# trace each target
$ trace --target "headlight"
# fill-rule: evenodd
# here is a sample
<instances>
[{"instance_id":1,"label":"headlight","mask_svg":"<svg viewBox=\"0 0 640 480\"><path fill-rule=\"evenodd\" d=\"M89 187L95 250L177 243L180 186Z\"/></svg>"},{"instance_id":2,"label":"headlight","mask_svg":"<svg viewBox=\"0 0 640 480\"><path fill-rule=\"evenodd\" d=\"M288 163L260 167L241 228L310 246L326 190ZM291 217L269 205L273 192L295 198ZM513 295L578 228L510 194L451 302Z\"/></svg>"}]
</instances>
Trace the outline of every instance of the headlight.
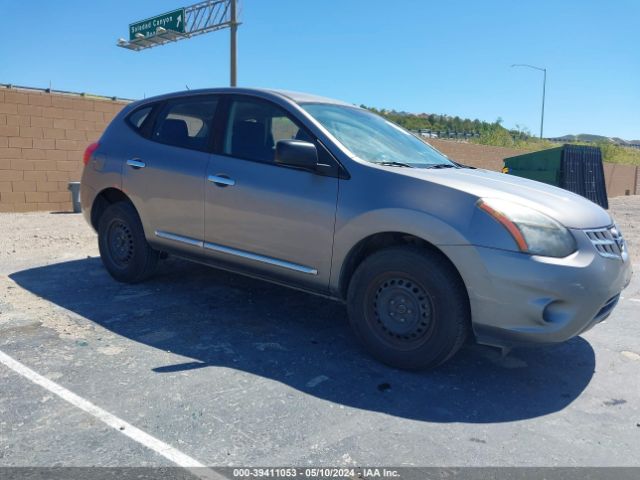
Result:
<instances>
[{"instance_id":1,"label":"headlight","mask_svg":"<svg viewBox=\"0 0 640 480\"><path fill-rule=\"evenodd\" d=\"M568 229L552 218L534 209L504 200L498 199L485 199L477 201L477 207L486 212L504 227L514 239L520 251L531 254L553 257L564 257L576 251L576 243L575 239Z\"/></svg>"}]
</instances>

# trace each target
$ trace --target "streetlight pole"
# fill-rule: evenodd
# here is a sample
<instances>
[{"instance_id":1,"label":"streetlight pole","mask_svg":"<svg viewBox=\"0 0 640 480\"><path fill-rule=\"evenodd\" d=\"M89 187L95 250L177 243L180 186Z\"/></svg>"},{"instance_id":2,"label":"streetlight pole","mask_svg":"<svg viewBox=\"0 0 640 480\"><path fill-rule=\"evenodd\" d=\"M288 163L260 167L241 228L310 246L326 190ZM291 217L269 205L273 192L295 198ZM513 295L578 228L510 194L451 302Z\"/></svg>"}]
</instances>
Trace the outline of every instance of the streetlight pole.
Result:
<instances>
[{"instance_id":1,"label":"streetlight pole","mask_svg":"<svg viewBox=\"0 0 640 480\"><path fill-rule=\"evenodd\" d=\"M237 18L237 0L230 0L230 87L237 87L237 25L238 27Z\"/></svg>"},{"instance_id":2,"label":"streetlight pole","mask_svg":"<svg viewBox=\"0 0 640 480\"><path fill-rule=\"evenodd\" d=\"M532 65L526 64L514 64L510 67L525 67L541 71L544 73L543 78L542 101L541 119L540 128L540 138L543 138L544 114L545 105L546 83L546 78L547 72L546 68L537 67Z\"/></svg>"}]
</instances>

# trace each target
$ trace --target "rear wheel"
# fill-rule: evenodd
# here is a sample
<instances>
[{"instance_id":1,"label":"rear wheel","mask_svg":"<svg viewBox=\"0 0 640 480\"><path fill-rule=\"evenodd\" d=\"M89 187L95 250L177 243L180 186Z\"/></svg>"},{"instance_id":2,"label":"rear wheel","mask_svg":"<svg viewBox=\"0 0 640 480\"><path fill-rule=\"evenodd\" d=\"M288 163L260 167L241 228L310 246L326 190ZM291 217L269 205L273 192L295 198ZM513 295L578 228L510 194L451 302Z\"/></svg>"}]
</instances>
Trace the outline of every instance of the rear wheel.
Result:
<instances>
[{"instance_id":1,"label":"rear wheel","mask_svg":"<svg viewBox=\"0 0 640 480\"><path fill-rule=\"evenodd\" d=\"M449 263L438 254L411 247L393 247L375 253L363 261L357 269L350 283L348 293L348 307L350 322L357 336L372 356L384 363L400 369L423 369L437 366L455 354L464 342L469 330L470 316L466 290L457 273Z\"/></svg>"},{"instance_id":2,"label":"rear wheel","mask_svg":"<svg viewBox=\"0 0 640 480\"><path fill-rule=\"evenodd\" d=\"M146 240L140 219L133 205L127 202L118 202L107 207L100 219L98 229L98 242L102 261L106 269L116 280L127 283L136 283L144 280L154 273L160 253L150 247Z\"/></svg>"}]
</instances>

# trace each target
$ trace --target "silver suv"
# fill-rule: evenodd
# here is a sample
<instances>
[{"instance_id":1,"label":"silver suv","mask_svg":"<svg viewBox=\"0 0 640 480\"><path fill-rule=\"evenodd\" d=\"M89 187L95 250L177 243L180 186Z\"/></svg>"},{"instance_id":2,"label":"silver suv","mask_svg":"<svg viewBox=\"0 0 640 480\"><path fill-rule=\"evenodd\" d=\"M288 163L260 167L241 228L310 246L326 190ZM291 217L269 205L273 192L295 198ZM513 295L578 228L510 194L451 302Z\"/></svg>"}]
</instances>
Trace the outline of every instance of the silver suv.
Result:
<instances>
[{"instance_id":1,"label":"silver suv","mask_svg":"<svg viewBox=\"0 0 640 480\"><path fill-rule=\"evenodd\" d=\"M566 341L608 317L632 274L624 240L606 211L582 197L548 185L457 164L409 132L368 111L335 100L297 93L235 88L182 92L131 103L114 119L100 140L86 150L81 197L85 217L97 232L103 265L117 281L138 283L151 275L159 260L169 254L314 293L346 303L353 330L370 353L385 364L408 369L432 367L450 358L467 339L507 349L513 345Z\"/></svg>"}]
</instances>

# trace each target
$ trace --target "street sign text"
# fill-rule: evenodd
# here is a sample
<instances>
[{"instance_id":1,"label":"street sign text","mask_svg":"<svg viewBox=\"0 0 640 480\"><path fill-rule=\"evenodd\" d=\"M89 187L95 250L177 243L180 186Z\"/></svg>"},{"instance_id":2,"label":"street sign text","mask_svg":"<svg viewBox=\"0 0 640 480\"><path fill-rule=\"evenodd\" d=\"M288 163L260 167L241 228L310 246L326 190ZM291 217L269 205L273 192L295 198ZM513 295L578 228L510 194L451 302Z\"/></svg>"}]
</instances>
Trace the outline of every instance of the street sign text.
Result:
<instances>
[{"instance_id":1,"label":"street sign text","mask_svg":"<svg viewBox=\"0 0 640 480\"><path fill-rule=\"evenodd\" d=\"M130 40L135 40L137 34L140 34L149 37L156 35L158 27L160 27L165 29L183 33L185 32L185 8L181 8L176 10L159 15L153 17L145 20L133 23L129 25Z\"/></svg>"}]
</instances>

